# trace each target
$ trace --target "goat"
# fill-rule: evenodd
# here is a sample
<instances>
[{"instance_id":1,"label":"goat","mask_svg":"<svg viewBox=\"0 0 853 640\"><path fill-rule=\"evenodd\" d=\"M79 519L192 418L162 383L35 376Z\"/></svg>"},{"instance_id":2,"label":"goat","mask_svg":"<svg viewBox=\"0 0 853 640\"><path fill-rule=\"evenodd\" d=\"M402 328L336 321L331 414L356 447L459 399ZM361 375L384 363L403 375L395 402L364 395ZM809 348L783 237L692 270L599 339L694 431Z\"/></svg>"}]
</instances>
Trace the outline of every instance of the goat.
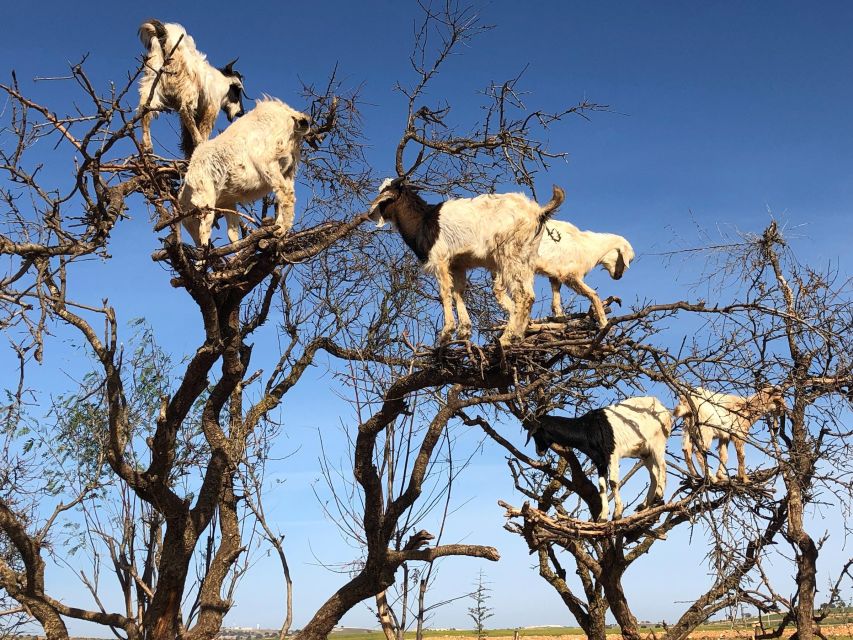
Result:
<instances>
[{"instance_id":1,"label":"goat","mask_svg":"<svg viewBox=\"0 0 853 640\"><path fill-rule=\"evenodd\" d=\"M233 68L236 59L219 70L208 63L204 54L197 50L193 39L181 25L150 19L139 27L139 36L147 51L143 72L139 85L143 151L152 152L150 124L158 109L178 111L181 124L181 150L188 159L197 146L211 135L218 112L222 109L230 122L244 113L242 98L244 92L242 75Z\"/></svg>"},{"instance_id":2,"label":"goat","mask_svg":"<svg viewBox=\"0 0 853 640\"><path fill-rule=\"evenodd\" d=\"M569 222L553 220L546 223L546 231L540 242L536 264L536 273L548 276L552 291L552 311L554 316L564 315L560 294L561 284L565 284L577 293L584 296L590 300L596 320L602 328L607 322L603 304L594 289L584 283L583 278L594 268L599 265L603 266L614 280L619 280L634 258L634 249L624 237L613 234L582 231Z\"/></svg>"},{"instance_id":3,"label":"goat","mask_svg":"<svg viewBox=\"0 0 853 640\"><path fill-rule=\"evenodd\" d=\"M697 438L700 451L695 452L697 461L701 464L703 476L708 476L707 463L707 454L714 439L718 442L719 467L715 476L710 477L711 482L725 482L728 478L726 467L728 457L728 445L730 441L734 443L738 461L738 479L744 483L748 483L745 467L745 444L750 428L762 415L784 411L786 406L781 390L776 387L765 385L754 395L746 397L715 392L699 387L693 389L680 398L673 416L685 418L682 448L689 473L693 476L697 475L693 462L693 437Z\"/></svg>"},{"instance_id":4,"label":"goat","mask_svg":"<svg viewBox=\"0 0 853 640\"><path fill-rule=\"evenodd\" d=\"M300 153L302 138L309 131L310 117L293 109L280 100L264 96L250 112L230 125L214 139L202 142L192 155L178 199L181 212L186 214L195 209L203 210L199 217L184 217L184 224L198 246L206 246L209 241L217 209L234 210L237 204L250 203L273 191L276 198L276 224L282 234L287 232L293 225L295 201L294 180ZM234 243L240 237L237 213L226 213L229 240Z\"/></svg>"},{"instance_id":5,"label":"goat","mask_svg":"<svg viewBox=\"0 0 853 640\"><path fill-rule=\"evenodd\" d=\"M444 324L438 342L447 342L456 327L452 306L455 301L459 322L458 338L467 340L471 334L471 321L463 301L463 295L467 284L466 271L476 267L488 268L494 276L494 292L499 303L509 314L507 326L500 338L502 346L524 336L534 299L533 279L535 254L545 222L564 201L565 195L561 188L554 186L552 198L544 207L522 194L481 195L474 198L453 199L434 204L427 204L403 178L386 179L370 207L369 217L380 227L390 220L425 269L437 278L444 316Z\"/></svg>"},{"instance_id":6,"label":"goat","mask_svg":"<svg viewBox=\"0 0 853 640\"><path fill-rule=\"evenodd\" d=\"M638 510L644 509L663 499L666 483L666 443L671 431L672 419L670 412L657 398L648 396L630 398L606 407L593 410L577 418L549 415L524 420L528 433L527 441L533 438L538 456L543 456L549 448L561 455L560 447L569 447L584 453L596 467L601 505L601 520L609 519L609 507L607 493L607 480L614 495L614 519L622 518L623 506L619 491L619 461L624 458L641 459L649 472L650 482L648 493Z\"/></svg>"}]
</instances>

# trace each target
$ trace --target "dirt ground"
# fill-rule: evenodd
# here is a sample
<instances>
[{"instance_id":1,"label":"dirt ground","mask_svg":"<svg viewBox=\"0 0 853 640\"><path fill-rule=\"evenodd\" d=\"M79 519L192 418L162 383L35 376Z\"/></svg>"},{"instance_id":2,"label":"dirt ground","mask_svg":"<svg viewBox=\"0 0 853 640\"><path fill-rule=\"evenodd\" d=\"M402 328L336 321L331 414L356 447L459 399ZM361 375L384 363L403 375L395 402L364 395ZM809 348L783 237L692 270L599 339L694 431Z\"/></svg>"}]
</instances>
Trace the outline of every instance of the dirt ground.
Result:
<instances>
[{"instance_id":1,"label":"dirt ground","mask_svg":"<svg viewBox=\"0 0 853 640\"><path fill-rule=\"evenodd\" d=\"M693 632L690 636L693 640L713 640L733 638L753 638L752 631L745 629L732 629L728 630L710 630ZM853 624L837 624L835 625L828 625L820 627L822 631L828 638L843 637L848 637L853 635ZM784 637L790 637L793 633L793 628L790 628Z\"/></svg>"},{"instance_id":2,"label":"dirt ground","mask_svg":"<svg viewBox=\"0 0 853 640\"><path fill-rule=\"evenodd\" d=\"M711 630L696 631L689 636L693 640L716 640L742 638L752 640L753 634L751 629L717 629ZM853 637L853 624L838 624L840 625L823 626L822 631L828 638L845 637ZM527 635L522 631L519 637L524 640L586 640L584 635L556 635L552 636L538 635ZM429 640L472 640L471 636L460 636L449 635L445 636L434 637ZM504 636L502 637L487 637L487 640L510 640L511 637ZM608 639L617 640L622 636L618 634L608 635ZM784 637L789 637L793 632L792 628Z\"/></svg>"}]
</instances>

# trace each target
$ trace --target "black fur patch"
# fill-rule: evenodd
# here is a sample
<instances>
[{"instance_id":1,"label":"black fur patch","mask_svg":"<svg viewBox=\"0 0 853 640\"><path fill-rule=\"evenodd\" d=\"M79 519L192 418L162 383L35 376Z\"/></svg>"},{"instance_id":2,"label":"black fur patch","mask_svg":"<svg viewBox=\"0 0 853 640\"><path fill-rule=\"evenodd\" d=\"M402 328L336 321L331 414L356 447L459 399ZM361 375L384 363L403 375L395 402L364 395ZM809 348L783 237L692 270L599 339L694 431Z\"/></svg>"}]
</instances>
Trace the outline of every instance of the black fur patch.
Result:
<instances>
[{"instance_id":1,"label":"black fur patch","mask_svg":"<svg viewBox=\"0 0 853 640\"><path fill-rule=\"evenodd\" d=\"M618 254L614 271L613 279L617 280L621 279L624 273L625 269L625 263L621 251L618 251Z\"/></svg>"},{"instance_id":2,"label":"black fur patch","mask_svg":"<svg viewBox=\"0 0 853 640\"><path fill-rule=\"evenodd\" d=\"M190 133L189 129L181 124L181 135L180 148L185 158L189 159L194 151L195 147L192 135Z\"/></svg>"},{"instance_id":3,"label":"black fur patch","mask_svg":"<svg viewBox=\"0 0 853 640\"><path fill-rule=\"evenodd\" d=\"M414 252L420 262L424 263L428 260L429 254L439 235L439 224L440 212L444 202L433 205L426 203L413 189L403 186L398 197L394 200L380 206L384 217L394 222L407 246Z\"/></svg>"},{"instance_id":4,"label":"black fur patch","mask_svg":"<svg viewBox=\"0 0 853 640\"><path fill-rule=\"evenodd\" d=\"M167 38L168 34L164 24L160 21L155 19L149 21L154 27L156 36L160 44L162 50L167 54L170 52L166 50Z\"/></svg>"},{"instance_id":5,"label":"black fur patch","mask_svg":"<svg viewBox=\"0 0 853 640\"><path fill-rule=\"evenodd\" d=\"M596 409L578 418L571 418L563 416L544 416L539 419L541 426L534 435L538 447L540 443L557 444L575 449L585 454L593 462L600 476L607 476L610 457L615 449L615 445L612 427L608 420L604 409Z\"/></svg>"}]
</instances>

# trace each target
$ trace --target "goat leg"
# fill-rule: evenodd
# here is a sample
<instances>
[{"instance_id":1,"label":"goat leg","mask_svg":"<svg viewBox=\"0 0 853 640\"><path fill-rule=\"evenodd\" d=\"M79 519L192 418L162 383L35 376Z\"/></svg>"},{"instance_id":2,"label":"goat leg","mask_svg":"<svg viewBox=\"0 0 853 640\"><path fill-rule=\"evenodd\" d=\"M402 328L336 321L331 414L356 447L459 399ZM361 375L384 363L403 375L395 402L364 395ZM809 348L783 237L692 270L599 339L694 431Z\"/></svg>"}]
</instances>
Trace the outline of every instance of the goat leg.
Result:
<instances>
[{"instance_id":1,"label":"goat leg","mask_svg":"<svg viewBox=\"0 0 853 640\"><path fill-rule=\"evenodd\" d=\"M435 275L437 279L444 317L444 325L439 335L439 343L444 344L450 340L455 330L455 322L452 305L453 299L452 277L451 276L449 266L446 262L439 262L435 268Z\"/></svg>"},{"instance_id":2,"label":"goat leg","mask_svg":"<svg viewBox=\"0 0 853 640\"><path fill-rule=\"evenodd\" d=\"M153 149L150 130L152 120L154 116L154 113L150 111L146 111L142 116L141 120L142 136L142 149L144 153L153 153Z\"/></svg>"},{"instance_id":3,"label":"goat leg","mask_svg":"<svg viewBox=\"0 0 853 640\"><path fill-rule=\"evenodd\" d=\"M280 182L274 188L276 203L276 224L281 234L286 234L293 226L295 207L295 192L292 184L282 178Z\"/></svg>"},{"instance_id":4,"label":"goat leg","mask_svg":"<svg viewBox=\"0 0 853 640\"><path fill-rule=\"evenodd\" d=\"M205 140L202 136L196 124L193 111L188 105L182 105L179 111L179 115L182 124L188 131L192 140L193 146L192 150L187 150L187 157L190 157L197 146Z\"/></svg>"},{"instance_id":5,"label":"goat leg","mask_svg":"<svg viewBox=\"0 0 853 640\"><path fill-rule=\"evenodd\" d=\"M577 278L571 278L567 283L575 292L589 299L591 303L594 315L600 327L604 328L607 324L606 314L602 303L599 297L595 291L581 280Z\"/></svg>"},{"instance_id":6,"label":"goat leg","mask_svg":"<svg viewBox=\"0 0 853 640\"><path fill-rule=\"evenodd\" d=\"M750 481L746 473L745 464L745 442L737 438L733 438L733 442L735 447L738 463L738 477L741 482L748 485Z\"/></svg>"},{"instance_id":7,"label":"goat leg","mask_svg":"<svg viewBox=\"0 0 853 640\"><path fill-rule=\"evenodd\" d=\"M555 317L560 317L564 316L560 292L562 282L558 279L550 276L549 280L552 292L552 315Z\"/></svg>"},{"instance_id":8,"label":"goat leg","mask_svg":"<svg viewBox=\"0 0 853 640\"><path fill-rule=\"evenodd\" d=\"M458 320L457 338L467 341L471 338L471 320L464 303L463 296L467 286L467 281L465 269L454 265L451 272L453 291L453 298L455 303Z\"/></svg>"}]
</instances>

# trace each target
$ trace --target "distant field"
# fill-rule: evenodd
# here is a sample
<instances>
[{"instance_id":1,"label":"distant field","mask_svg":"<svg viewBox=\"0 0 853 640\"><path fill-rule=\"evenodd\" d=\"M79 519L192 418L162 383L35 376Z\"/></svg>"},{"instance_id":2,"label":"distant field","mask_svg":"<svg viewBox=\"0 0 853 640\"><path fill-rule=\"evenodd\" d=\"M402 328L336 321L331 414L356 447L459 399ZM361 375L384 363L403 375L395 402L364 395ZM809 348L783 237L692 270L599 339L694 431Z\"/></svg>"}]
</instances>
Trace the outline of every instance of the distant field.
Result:
<instances>
[{"instance_id":1,"label":"distant field","mask_svg":"<svg viewBox=\"0 0 853 640\"><path fill-rule=\"evenodd\" d=\"M690 635L696 640L714 640L730 638L752 638L753 620L733 624L729 622L720 622L703 625ZM821 627L827 636L835 640L853 640L853 615L847 614L825 620ZM519 635L526 640L554 639L563 636L583 636L582 630L574 627L541 627L535 628L519 629ZM424 638L445 639L449 640L475 638L477 632L470 630L429 630L424 633ZM333 640L384 640L384 635L378 631L353 632L337 632L332 634ZM486 632L487 638L500 638L513 637L516 629L491 629ZM659 637L664 630L660 626L641 625L641 632L645 634L654 631ZM765 616L765 626L772 626L774 618ZM613 627L611 632L614 638L621 637L617 628ZM406 633L407 640L414 639L415 633ZM787 636L794 631L791 629Z\"/></svg>"},{"instance_id":2,"label":"distant field","mask_svg":"<svg viewBox=\"0 0 853 640\"><path fill-rule=\"evenodd\" d=\"M734 623L723 621L710 623L701 626L691 634L692 640L722 640L751 639L753 635L753 626L758 620L753 618ZM524 640L556 640L564 636L568 640L579 640L584 635L581 629L576 627L539 627L518 629L520 638ZM822 624L822 628L827 637L833 640L853 640L853 612L842 612L827 617ZM331 634L331 640L385 640L384 634L379 630L342 629ZM469 640L476 637L476 632L472 630L426 630L423 637L433 640ZM253 631L242 631L230 637L239 640L278 640L278 631L260 629L260 633ZM516 630L511 628L486 630L486 638L501 639L512 638ZM645 636L653 632L659 637L665 632L661 626L649 624L640 624L641 634ZM764 616L765 627L771 628L778 622L779 616ZM617 626L608 627L608 636L613 640L621 638ZM406 633L406 640L414 640L415 632ZM793 634L793 628L789 627L786 638Z\"/></svg>"},{"instance_id":3,"label":"distant field","mask_svg":"<svg viewBox=\"0 0 853 640\"><path fill-rule=\"evenodd\" d=\"M580 628L560 627L544 627L542 628L533 628L520 630L520 636L527 638L537 636L541 637L574 636L584 635ZM477 634L472 630L428 630L423 633L425 638L476 638ZM335 640L384 640L385 635L378 631L356 633L334 632L331 637ZM491 629L486 631L487 637L492 638L514 637L515 629ZM415 632L406 633L407 640L415 638Z\"/></svg>"}]
</instances>

